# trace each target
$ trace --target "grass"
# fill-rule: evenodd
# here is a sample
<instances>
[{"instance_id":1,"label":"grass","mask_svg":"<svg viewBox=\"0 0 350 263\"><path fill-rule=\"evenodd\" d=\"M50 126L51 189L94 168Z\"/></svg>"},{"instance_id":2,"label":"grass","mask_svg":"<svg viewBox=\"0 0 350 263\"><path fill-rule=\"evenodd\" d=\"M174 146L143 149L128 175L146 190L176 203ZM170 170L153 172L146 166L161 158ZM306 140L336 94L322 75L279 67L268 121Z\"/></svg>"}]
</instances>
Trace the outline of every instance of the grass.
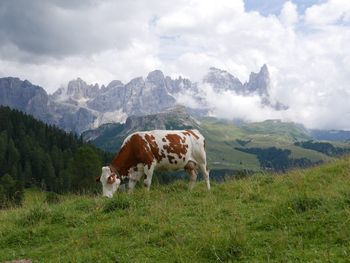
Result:
<instances>
[{"instance_id":1,"label":"grass","mask_svg":"<svg viewBox=\"0 0 350 263\"><path fill-rule=\"evenodd\" d=\"M46 194L33 190L26 192L24 207L0 211L0 261L28 258L36 262L349 262L350 254L350 158L344 158L315 168L304 170L296 170L284 175L273 175L262 174L239 180L230 180L220 184L213 183L211 192L207 192L203 182L198 183L193 192L188 192L186 182L179 181L167 186L154 186L150 192L142 188L137 188L133 194L119 193L112 199L90 196L64 195L50 202Z\"/></svg>"}]
</instances>

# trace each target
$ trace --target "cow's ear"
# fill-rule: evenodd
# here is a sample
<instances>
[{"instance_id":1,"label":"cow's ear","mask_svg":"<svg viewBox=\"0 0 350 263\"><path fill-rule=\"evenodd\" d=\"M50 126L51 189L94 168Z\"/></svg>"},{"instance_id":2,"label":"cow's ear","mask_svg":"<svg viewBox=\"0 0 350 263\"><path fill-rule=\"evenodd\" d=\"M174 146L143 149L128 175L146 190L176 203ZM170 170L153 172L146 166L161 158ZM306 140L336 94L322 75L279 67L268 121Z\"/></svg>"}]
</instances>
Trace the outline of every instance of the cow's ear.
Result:
<instances>
[{"instance_id":1,"label":"cow's ear","mask_svg":"<svg viewBox=\"0 0 350 263\"><path fill-rule=\"evenodd\" d=\"M99 176L95 178L96 182L100 182L100 176Z\"/></svg>"}]
</instances>

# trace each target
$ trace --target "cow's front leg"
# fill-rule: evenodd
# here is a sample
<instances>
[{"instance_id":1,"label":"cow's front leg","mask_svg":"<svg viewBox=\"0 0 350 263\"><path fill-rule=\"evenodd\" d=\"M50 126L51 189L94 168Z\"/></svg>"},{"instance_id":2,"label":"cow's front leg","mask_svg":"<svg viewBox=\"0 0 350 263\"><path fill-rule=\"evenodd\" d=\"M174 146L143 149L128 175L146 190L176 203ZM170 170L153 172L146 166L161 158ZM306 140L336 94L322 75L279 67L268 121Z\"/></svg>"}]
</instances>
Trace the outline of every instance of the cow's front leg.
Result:
<instances>
[{"instance_id":1,"label":"cow's front leg","mask_svg":"<svg viewBox=\"0 0 350 263\"><path fill-rule=\"evenodd\" d=\"M144 180L144 184L147 188L147 190L150 190L151 185L152 181L153 174L155 166L155 162L153 162L150 167L146 165L144 168L144 173L146 177Z\"/></svg>"},{"instance_id":2,"label":"cow's front leg","mask_svg":"<svg viewBox=\"0 0 350 263\"><path fill-rule=\"evenodd\" d=\"M136 183L140 180L143 174L143 171L137 167L133 168L132 167L129 171L129 176L128 191L129 193L132 192L135 187Z\"/></svg>"},{"instance_id":3,"label":"cow's front leg","mask_svg":"<svg viewBox=\"0 0 350 263\"><path fill-rule=\"evenodd\" d=\"M129 179L128 186L128 191L129 193L133 192L133 190L137 182L137 181L133 179Z\"/></svg>"}]
</instances>

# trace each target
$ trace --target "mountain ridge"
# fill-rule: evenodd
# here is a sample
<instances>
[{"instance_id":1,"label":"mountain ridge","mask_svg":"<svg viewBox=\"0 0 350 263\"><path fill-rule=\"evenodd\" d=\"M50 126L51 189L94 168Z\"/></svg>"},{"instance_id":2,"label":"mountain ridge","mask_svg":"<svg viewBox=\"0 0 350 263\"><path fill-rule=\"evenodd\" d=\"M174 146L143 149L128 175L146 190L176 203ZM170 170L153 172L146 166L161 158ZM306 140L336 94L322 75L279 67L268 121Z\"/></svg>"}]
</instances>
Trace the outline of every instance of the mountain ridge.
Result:
<instances>
[{"instance_id":1,"label":"mountain ridge","mask_svg":"<svg viewBox=\"0 0 350 263\"><path fill-rule=\"evenodd\" d=\"M50 124L54 124L68 131L73 131L79 134L86 130L96 128L102 124L112 122L125 122L127 117L134 115L139 116L163 112L180 104L185 106L186 102L180 102L180 96L185 95L195 102L195 106L188 107L194 115L201 116L207 115L210 109L207 103L202 84L210 85L218 92L229 90L237 94L246 96L259 95L264 106L283 110L284 108L272 103L269 98L270 78L267 67L265 64L258 73L251 73L251 84L249 81L243 84L236 78L226 71L214 68L210 69L208 75L204 77L201 83L194 82L184 77L173 78L164 75L162 71L156 70L149 72L145 78L141 77L134 78L125 84L118 80L113 80L108 85L89 84L80 78L69 81L67 85L59 88L52 94L48 95L43 88L32 84L28 81L9 77L0 79L0 104L22 110ZM31 87L33 94L29 97L22 98L22 88ZM17 90L10 89L14 82Z\"/></svg>"}]
</instances>

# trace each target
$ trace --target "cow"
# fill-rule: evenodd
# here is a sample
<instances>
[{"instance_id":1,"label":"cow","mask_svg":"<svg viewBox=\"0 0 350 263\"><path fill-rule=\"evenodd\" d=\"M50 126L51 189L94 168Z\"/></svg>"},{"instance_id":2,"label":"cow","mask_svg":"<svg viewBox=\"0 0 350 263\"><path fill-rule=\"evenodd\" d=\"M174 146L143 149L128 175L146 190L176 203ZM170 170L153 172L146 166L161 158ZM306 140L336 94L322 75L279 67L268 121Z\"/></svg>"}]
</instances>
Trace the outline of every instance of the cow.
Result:
<instances>
[{"instance_id":1,"label":"cow","mask_svg":"<svg viewBox=\"0 0 350 263\"><path fill-rule=\"evenodd\" d=\"M96 179L102 183L104 196L112 197L114 192L119 188L121 178L129 178L128 184L129 192L132 192L136 184L144 175L144 183L149 191L151 184L154 171L174 171L184 169L190 178L189 189L192 190L195 184L197 177L197 171L200 170L204 177L208 191L210 189L209 172L207 166L205 147L205 140L198 130L194 129L192 130L157 130L131 133L124 141L119 152L115 157L109 166L102 167L102 175Z\"/></svg>"}]
</instances>

